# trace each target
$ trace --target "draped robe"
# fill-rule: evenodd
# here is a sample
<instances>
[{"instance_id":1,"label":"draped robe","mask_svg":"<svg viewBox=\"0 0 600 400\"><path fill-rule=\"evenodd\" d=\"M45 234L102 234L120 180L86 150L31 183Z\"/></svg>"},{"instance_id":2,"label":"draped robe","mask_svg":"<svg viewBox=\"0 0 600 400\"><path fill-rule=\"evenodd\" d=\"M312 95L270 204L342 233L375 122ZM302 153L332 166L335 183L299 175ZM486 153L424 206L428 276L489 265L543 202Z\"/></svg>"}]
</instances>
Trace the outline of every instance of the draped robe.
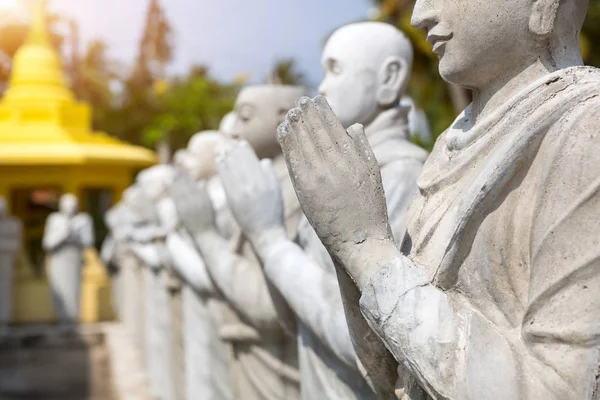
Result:
<instances>
[{"instance_id":1,"label":"draped robe","mask_svg":"<svg viewBox=\"0 0 600 400\"><path fill-rule=\"evenodd\" d=\"M600 70L586 67L573 67L550 74L525 88L493 113L469 128L469 107L439 139L418 180L419 193L408 210L402 255L377 269L363 290L360 307L369 324L396 358L432 397L442 399L526 399L530 400L597 399L600 358L600 189Z\"/></svg>"}]
</instances>

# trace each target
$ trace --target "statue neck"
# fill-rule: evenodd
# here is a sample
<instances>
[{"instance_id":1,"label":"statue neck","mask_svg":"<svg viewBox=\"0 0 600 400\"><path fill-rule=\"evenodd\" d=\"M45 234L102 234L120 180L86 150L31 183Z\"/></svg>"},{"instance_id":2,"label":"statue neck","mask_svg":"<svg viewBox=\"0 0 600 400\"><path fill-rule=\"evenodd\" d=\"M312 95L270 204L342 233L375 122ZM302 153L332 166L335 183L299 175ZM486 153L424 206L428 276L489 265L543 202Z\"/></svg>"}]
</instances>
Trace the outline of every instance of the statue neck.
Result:
<instances>
[{"instance_id":1,"label":"statue neck","mask_svg":"<svg viewBox=\"0 0 600 400\"><path fill-rule=\"evenodd\" d=\"M578 57L574 57L573 54L553 54L556 52L548 52L545 56L537 58L533 63L529 62L519 66L497 78L481 89L477 89L473 90L472 120L473 125L480 118L484 117L491 114L499 107L509 100L521 90L538 79L546 75L562 69L582 64L579 50L577 50Z\"/></svg>"},{"instance_id":2,"label":"statue neck","mask_svg":"<svg viewBox=\"0 0 600 400\"><path fill-rule=\"evenodd\" d=\"M406 131L406 135L405 139L408 139L408 114L410 110L410 107L402 105L399 105L383 111L377 115L373 121L365 127L365 132L370 142L372 141L374 136L376 136L382 132L392 130L399 130Z\"/></svg>"}]
</instances>

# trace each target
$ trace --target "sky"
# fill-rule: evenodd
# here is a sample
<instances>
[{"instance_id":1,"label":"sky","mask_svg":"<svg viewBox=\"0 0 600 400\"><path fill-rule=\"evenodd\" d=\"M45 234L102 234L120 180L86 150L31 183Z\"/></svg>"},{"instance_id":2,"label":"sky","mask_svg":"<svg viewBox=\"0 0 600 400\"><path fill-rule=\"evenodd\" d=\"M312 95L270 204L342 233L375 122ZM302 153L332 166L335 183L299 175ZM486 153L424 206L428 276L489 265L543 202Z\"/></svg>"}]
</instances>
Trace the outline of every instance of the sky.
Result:
<instances>
[{"instance_id":1,"label":"sky","mask_svg":"<svg viewBox=\"0 0 600 400\"><path fill-rule=\"evenodd\" d=\"M322 76L320 54L324 38L336 28L350 22L366 19L371 7L370 0L161 0L167 15L174 28L175 57L169 70L170 74L184 74L193 63L207 65L213 76L224 81L230 81L241 74L247 74L252 82L263 82L275 60L292 57L296 59L299 69L306 74L311 86L317 86ZM149 0L49 0L49 9L74 18L79 22L83 44L94 38L100 38L109 45L110 56L128 65L135 58Z\"/></svg>"}]
</instances>

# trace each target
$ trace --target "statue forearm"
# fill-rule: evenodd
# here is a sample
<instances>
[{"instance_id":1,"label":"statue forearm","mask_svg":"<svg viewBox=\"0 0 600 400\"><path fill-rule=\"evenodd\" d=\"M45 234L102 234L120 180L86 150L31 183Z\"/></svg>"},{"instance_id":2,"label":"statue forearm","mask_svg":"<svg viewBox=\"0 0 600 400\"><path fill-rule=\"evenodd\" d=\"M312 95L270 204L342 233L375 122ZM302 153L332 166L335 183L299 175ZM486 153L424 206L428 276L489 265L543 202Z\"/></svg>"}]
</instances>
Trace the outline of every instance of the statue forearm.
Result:
<instances>
[{"instance_id":1,"label":"statue forearm","mask_svg":"<svg viewBox=\"0 0 600 400\"><path fill-rule=\"evenodd\" d=\"M264 276L259 266L255 265L247 259L231 250L229 242L215 231L207 231L198 235L195 239L205 262L209 273L215 283L227 300L239 313L243 315L257 327L264 326L278 326L277 321L278 317Z\"/></svg>"},{"instance_id":2,"label":"statue forearm","mask_svg":"<svg viewBox=\"0 0 600 400\"><path fill-rule=\"evenodd\" d=\"M284 237L272 242L270 248L265 250L263 261L266 275L284 297L299 319L329 348L335 353L338 358L349 365L355 365L355 354L349 335L336 276L329 273L310 259L298 245Z\"/></svg>"},{"instance_id":3,"label":"statue forearm","mask_svg":"<svg viewBox=\"0 0 600 400\"><path fill-rule=\"evenodd\" d=\"M167 247L176 270L189 285L196 291L204 293L210 293L214 292L214 287L211 279L208 273L205 263L194 245L189 239L177 234L172 234L167 237Z\"/></svg>"}]
</instances>

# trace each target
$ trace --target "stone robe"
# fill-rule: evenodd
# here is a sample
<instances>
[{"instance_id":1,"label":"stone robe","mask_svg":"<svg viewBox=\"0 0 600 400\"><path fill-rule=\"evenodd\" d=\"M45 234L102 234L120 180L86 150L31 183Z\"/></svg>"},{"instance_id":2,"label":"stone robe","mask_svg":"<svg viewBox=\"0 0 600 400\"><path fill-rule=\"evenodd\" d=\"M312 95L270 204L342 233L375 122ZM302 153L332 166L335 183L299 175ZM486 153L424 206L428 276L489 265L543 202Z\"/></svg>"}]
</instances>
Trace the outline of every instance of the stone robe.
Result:
<instances>
[{"instance_id":1,"label":"stone robe","mask_svg":"<svg viewBox=\"0 0 600 400\"><path fill-rule=\"evenodd\" d=\"M0 329L4 328L12 321L12 297L14 281L14 266L17 254L21 247L22 233L22 225L18 219L11 217L2 217L0 220Z\"/></svg>"},{"instance_id":2,"label":"stone robe","mask_svg":"<svg viewBox=\"0 0 600 400\"><path fill-rule=\"evenodd\" d=\"M493 113L468 130L465 123L471 116L469 107L439 139L418 181L419 192L407 215L407 231L402 248L407 257L400 257L381 267L370 279L360 301L363 314L394 355L435 399L526 399L530 400L595 399L599 390L600 342L600 180L597 175L600 168L600 70L576 66L551 74L528 86Z\"/></svg>"},{"instance_id":3,"label":"stone robe","mask_svg":"<svg viewBox=\"0 0 600 400\"><path fill-rule=\"evenodd\" d=\"M168 268L170 263L165 243L165 234L161 227L159 236L154 237L150 242L133 244L133 250L143 263L145 267L143 273L144 277L145 333L146 344L145 355L151 390L154 396L158 396L163 400L172 400L176 398L176 371L173 367L175 356L172 344L173 340L172 314L170 309Z\"/></svg>"},{"instance_id":4,"label":"stone robe","mask_svg":"<svg viewBox=\"0 0 600 400\"><path fill-rule=\"evenodd\" d=\"M280 319L290 319L292 315L287 305L279 293L267 282L259 260L249 241L240 234L236 234L230 243L237 258L233 263L233 274L225 274L216 268L210 268L210 272L216 285L223 295L231 309L224 314L224 325L221 331L221 337L231 344L233 353L233 398L247 400L294 400L300 397L296 338L284 332L280 324ZM279 179L284 184L284 198L286 223L290 237L294 236L301 212L283 157L278 157L273 164Z\"/></svg>"},{"instance_id":5,"label":"stone robe","mask_svg":"<svg viewBox=\"0 0 600 400\"><path fill-rule=\"evenodd\" d=\"M228 347L220 339L219 332L222 322L223 303L214 286L203 261L192 239L182 227L176 223L167 235L167 244L175 269L184 281L182 292L183 322L185 356L186 398L200 400L227 400L232 398L231 387L230 355ZM162 203L162 208L169 208L173 207L172 201Z\"/></svg>"},{"instance_id":6,"label":"stone robe","mask_svg":"<svg viewBox=\"0 0 600 400\"><path fill-rule=\"evenodd\" d=\"M300 249L290 244L273 251L265 264L265 273L286 298L296 313L299 354L302 388L302 398L307 400L316 399L375 399L376 395L367 383L358 365L348 329L335 268L330 256L306 218L302 217L298 233L298 241L305 254L298 254ZM381 168L390 220L396 234L403 231L404 214L410 200L416 191L416 181L427 155L425 151L408 141L409 132L406 122L407 108L397 108L385 112L375 124L366 130L375 155ZM312 265L305 265L307 256Z\"/></svg>"},{"instance_id":7,"label":"stone robe","mask_svg":"<svg viewBox=\"0 0 600 400\"><path fill-rule=\"evenodd\" d=\"M44 231L43 246L47 253L48 276L52 292L52 299L55 312L59 320L64 323L76 323L79 317L81 282L81 276L84 263L84 250L94 244L93 222L89 214L81 213L73 217L68 217L60 213L53 213L47 218Z\"/></svg>"}]
</instances>

